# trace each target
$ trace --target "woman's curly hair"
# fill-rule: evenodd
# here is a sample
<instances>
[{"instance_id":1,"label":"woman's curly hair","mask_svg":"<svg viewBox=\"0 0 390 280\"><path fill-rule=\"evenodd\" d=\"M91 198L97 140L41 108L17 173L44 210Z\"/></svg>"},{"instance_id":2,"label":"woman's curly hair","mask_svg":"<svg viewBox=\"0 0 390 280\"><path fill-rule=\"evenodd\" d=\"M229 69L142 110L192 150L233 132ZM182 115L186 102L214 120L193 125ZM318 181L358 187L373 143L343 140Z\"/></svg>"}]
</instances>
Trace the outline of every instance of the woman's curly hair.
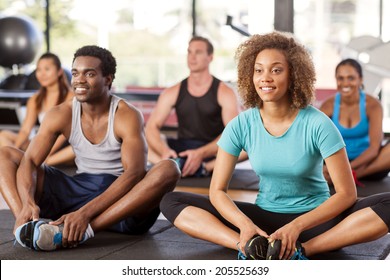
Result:
<instances>
[{"instance_id":1,"label":"woman's curly hair","mask_svg":"<svg viewBox=\"0 0 390 280\"><path fill-rule=\"evenodd\" d=\"M237 85L239 94L242 99L243 104L246 108L255 107L261 108L263 103L256 90L253 80L255 60L258 54L265 49L273 49L280 50L285 56L289 66L289 84L288 93L291 99L292 107L297 108L304 108L311 104L315 96L315 91L314 84L316 80L315 75L315 70L311 56L304 46L297 42L290 33L274 32L263 35L254 35L240 45L236 51L235 58L237 62L238 74L238 78Z\"/></svg>"}]
</instances>

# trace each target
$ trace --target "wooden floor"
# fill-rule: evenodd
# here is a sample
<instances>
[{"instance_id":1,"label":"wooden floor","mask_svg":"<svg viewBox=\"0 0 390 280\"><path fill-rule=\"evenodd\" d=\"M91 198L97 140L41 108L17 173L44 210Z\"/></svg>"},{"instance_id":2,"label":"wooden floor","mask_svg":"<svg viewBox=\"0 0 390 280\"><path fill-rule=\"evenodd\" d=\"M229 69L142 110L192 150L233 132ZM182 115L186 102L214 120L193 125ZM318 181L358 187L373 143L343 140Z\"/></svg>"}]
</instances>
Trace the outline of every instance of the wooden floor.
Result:
<instances>
[{"instance_id":1,"label":"wooden floor","mask_svg":"<svg viewBox=\"0 0 390 280\"><path fill-rule=\"evenodd\" d=\"M234 200L254 203L258 192L257 191L249 190L241 190L231 189L233 190L228 190L228 195ZM189 192L208 195L209 190L210 189L206 188L188 187L176 186L175 191Z\"/></svg>"}]
</instances>

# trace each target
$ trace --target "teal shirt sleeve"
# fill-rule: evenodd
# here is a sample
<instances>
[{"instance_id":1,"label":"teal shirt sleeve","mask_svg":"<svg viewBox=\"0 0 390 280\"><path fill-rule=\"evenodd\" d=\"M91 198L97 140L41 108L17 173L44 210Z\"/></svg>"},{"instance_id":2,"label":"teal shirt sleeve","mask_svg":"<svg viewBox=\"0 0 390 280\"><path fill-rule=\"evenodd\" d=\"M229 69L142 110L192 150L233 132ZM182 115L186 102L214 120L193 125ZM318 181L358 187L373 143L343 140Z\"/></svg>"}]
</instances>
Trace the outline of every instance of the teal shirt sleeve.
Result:
<instances>
[{"instance_id":1,"label":"teal shirt sleeve","mask_svg":"<svg viewBox=\"0 0 390 280\"><path fill-rule=\"evenodd\" d=\"M314 119L313 124L315 133L312 135L315 139L314 143L316 143L323 159L325 159L346 146L341 135L339 131L329 117L325 116L320 116L321 112L320 111L319 117Z\"/></svg>"},{"instance_id":2,"label":"teal shirt sleeve","mask_svg":"<svg viewBox=\"0 0 390 280\"><path fill-rule=\"evenodd\" d=\"M218 142L217 141L218 146L224 150L226 152L234 156L239 156L240 152L243 150L243 146L242 142L243 136L242 126L240 124L241 115L238 115L227 124Z\"/></svg>"}]
</instances>

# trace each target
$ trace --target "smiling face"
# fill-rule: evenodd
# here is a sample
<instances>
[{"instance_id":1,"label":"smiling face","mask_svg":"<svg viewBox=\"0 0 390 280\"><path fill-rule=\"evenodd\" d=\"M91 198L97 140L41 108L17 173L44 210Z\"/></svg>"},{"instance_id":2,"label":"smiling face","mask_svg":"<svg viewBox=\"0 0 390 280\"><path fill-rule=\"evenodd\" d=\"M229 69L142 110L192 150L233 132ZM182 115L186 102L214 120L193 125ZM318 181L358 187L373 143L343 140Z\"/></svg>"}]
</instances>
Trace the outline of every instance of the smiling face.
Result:
<instances>
[{"instance_id":1,"label":"smiling face","mask_svg":"<svg viewBox=\"0 0 390 280\"><path fill-rule=\"evenodd\" d=\"M362 79L357 71L353 66L346 64L338 67L336 73L337 90L345 97L350 96L352 96L356 94L359 94L359 89L361 88L362 84Z\"/></svg>"},{"instance_id":2,"label":"smiling face","mask_svg":"<svg viewBox=\"0 0 390 280\"><path fill-rule=\"evenodd\" d=\"M112 80L111 75L104 77L100 66L101 62L98 58L90 56L79 56L74 60L72 70L72 87L75 94L76 99L80 102L92 102L95 100L100 100L100 97L106 96L109 90L109 86Z\"/></svg>"},{"instance_id":3,"label":"smiling face","mask_svg":"<svg viewBox=\"0 0 390 280\"><path fill-rule=\"evenodd\" d=\"M288 101L288 97L287 93L289 85L289 66L285 56L281 51L274 49L265 49L257 55L254 66L253 82L260 98L265 102L271 102Z\"/></svg>"}]
</instances>

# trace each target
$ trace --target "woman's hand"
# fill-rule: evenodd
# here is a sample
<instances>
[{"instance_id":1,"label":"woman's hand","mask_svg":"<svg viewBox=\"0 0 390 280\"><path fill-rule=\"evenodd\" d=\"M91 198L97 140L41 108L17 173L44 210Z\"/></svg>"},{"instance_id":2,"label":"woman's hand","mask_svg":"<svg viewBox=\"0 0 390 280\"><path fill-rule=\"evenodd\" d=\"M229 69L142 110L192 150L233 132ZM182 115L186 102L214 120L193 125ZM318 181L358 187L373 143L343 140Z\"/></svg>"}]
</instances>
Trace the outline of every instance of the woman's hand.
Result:
<instances>
[{"instance_id":1,"label":"woman's hand","mask_svg":"<svg viewBox=\"0 0 390 280\"><path fill-rule=\"evenodd\" d=\"M292 223L288 223L271 234L269 240L270 243L275 240L281 240L281 246L279 254L279 259L290 259L293 255L295 251L296 243L300 234L300 230Z\"/></svg>"},{"instance_id":2,"label":"woman's hand","mask_svg":"<svg viewBox=\"0 0 390 280\"><path fill-rule=\"evenodd\" d=\"M243 253L245 254L245 246L247 242L255 236L258 235L265 236L263 237L268 238L269 236L266 232L262 230L257 226L253 223L250 224L240 229L240 241L237 245L237 249L238 249Z\"/></svg>"}]
</instances>

